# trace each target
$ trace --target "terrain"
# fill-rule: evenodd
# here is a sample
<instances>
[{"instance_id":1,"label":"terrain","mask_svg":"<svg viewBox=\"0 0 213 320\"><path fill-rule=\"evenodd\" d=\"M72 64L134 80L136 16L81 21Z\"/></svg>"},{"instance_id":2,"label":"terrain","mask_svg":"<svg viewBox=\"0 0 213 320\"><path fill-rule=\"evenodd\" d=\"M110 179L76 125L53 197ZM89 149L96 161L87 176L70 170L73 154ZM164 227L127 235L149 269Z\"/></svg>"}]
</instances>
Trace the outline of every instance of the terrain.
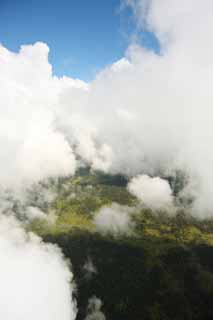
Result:
<instances>
[{"instance_id":1,"label":"terrain","mask_svg":"<svg viewBox=\"0 0 213 320\"><path fill-rule=\"evenodd\" d=\"M199 220L181 209L174 215L163 212L154 212L142 206L136 198L129 193L126 187L127 181L125 177L118 175L113 176L91 171L87 168L82 168L73 177L62 179L50 183L50 188L55 195L54 200L46 204L42 203L40 210L46 210L49 214L55 216L53 220L35 219L26 225L27 230L32 231L41 236L44 241L58 244L65 256L71 263L76 285L75 295L78 311L77 320L97 320L105 318L111 320L168 320L197 319L213 319L213 219ZM99 230L94 222L94 218L102 207L109 207L115 203L119 204L121 208L131 208L131 217L133 224L130 232L103 232ZM88 315L88 302L91 297L96 297L102 301L101 312ZM31 199L31 205L38 205L36 197Z\"/></svg>"}]
</instances>

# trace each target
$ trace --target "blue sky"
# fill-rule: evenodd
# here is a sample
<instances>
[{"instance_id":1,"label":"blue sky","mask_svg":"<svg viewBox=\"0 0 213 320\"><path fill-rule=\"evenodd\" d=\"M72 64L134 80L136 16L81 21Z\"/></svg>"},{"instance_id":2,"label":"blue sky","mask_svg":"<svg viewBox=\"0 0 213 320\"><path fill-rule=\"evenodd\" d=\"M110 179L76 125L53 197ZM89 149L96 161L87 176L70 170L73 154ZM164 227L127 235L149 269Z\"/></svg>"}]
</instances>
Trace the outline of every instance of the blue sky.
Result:
<instances>
[{"instance_id":1,"label":"blue sky","mask_svg":"<svg viewBox=\"0 0 213 320\"><path fill-rule=\"evenodd\" d=\"M50 61L53 66L54 74L60 76L64 74L70 76L86 80L90 80L95 77L96 72L105 66L122 57L128 44L129 39L135 28L134 23L129 10L120 12L120 0L0 0L0 42L9 49L17 52L21 44L33 43L37 41L42 41L48 44L50 48ZM155 50L157 49L157 45L152 35L148 33L143 33L143 41L144 45Z\"/></svg>"}]
</instances>

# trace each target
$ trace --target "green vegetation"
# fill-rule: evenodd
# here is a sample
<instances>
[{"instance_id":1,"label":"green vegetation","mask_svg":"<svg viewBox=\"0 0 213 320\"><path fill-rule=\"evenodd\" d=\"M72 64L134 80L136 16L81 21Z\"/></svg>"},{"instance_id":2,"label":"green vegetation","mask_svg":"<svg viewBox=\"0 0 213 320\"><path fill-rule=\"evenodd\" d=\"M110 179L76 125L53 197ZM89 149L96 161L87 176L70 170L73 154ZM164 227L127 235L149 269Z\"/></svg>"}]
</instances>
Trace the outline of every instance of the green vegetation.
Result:
<instances>
[{"instance_id":1,"label":"green vegetation","mask_svg":"<svg viewBox=\"0 0 213 320\"><path fill-rule=\"evenodd\" d=\"M81 320L85 318L88 300L91 296L95 295L104 301L103 310L108 320L170 320L213 319L213 220L199 221L182 211L178 212L176 216L170 216L162 212L157 214L141 207L136 199L127 191L125 177L104 175L98 172L90 173L87 169L83 169L72 178L60 180L54 187L57 191L57 196L48 208L49 212L54 212L55 219L52 223L40 220L35 220L26 227L42 236L44 240L56 243L61 247L66 257L70 259L78 289L76 293L79 311L76 319ZM133 217L135 225L133 233L129 236L125 235L113 236L98 233L93 222L94 215L103 205L109 205L114 202L134 208ZM98 271L89 275L84 266L89 258Z\"/></svg>"}]
</instances>

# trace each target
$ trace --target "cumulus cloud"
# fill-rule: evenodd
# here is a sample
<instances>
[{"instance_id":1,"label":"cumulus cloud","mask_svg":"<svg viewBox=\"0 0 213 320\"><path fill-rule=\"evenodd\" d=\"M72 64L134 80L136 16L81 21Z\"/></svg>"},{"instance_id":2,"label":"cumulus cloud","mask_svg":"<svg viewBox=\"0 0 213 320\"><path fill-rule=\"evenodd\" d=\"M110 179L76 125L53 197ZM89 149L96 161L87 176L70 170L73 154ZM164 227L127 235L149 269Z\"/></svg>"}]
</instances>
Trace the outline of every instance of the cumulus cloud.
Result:
<instances>
[{"instance_id":1,"label":"cumulus cloud","mask_svg":"<svg viewBox=\"0 0 213 320\"><path fill-rule=\"evenodd\" d=\"M139 175L133 178L132 178L127 187L130 192L139 199L141 200L144 205L153 210L170 209L171 209L173 200L172 193L172 191L169 184L167 180L162 179L159 177L150 177L147 175Z\"/></svg>"},{"instance_id":2,"label":"cumulus cloud","mask_svg":"<svg viewBox=\"0 0 213 320\"><path fill-rule=\"evenodd\" d=\"M213 174L211 168L213 160L213 152L211 146L213 133L212 124L212 103L213 99L211 86L213 70L212 58L213 52L213 41L211 35L213 24L213 4L211 0L202 1L156 0L128 0L123 1L132 8L140 27L154 33L160 44L160 54L156 54L137 45L130 46L123 58L100 72L90 84L66 77L58 78L52 75L52 68L48 61L48 48L43 42L21 47L19 53L14 53L1 46L0 51L0 164L5 169L0 171L0 181L2 185L10 186L35 182L50 176L67 175L74 173L79 158L95 169L113 173L122 173L131 177L141 173L153 176L164 175L172 175L177 169L187 172L194 197L193 213L211 214L213 207L212 193L213 183Z\"/></svg>"},{"instance_id":3,"label":"cumulus cloud","mask_svg":"<svg viewBox=\"0 0 213 320\"><path fill-rule=\"evenodd\" d=\"M18 221L13 217L0 214L0 264L1 266L0 279L1 284L0 289L0 318L9 320L20 319L27 320L31 319L50 320L70 320L75 319L76 311L75 304L72 299L73 286L71 285L72 279L72 275L66 262L61 252L57 246L42 243L40 238L34 235L25 232Z\"/></svg>"},{"instance_id":4,"label":"cumulus cloud","mask_svg":"<svg viewBox=\"0 0 213 320\"><path fill-rule=\"evenodd\" d=\"M118 205L117 203L114 203L110 206L106 206L101 208L96 214L94 218L94 223L96 226L97 230L104 234L108 234L107 233L115 235L124 234L129 234L132 230L134 224L131 218L132 208L125 206Z\"/></svg>"},{"instance_id":5,"label":"cumulus cloud","mask_svg":"<svg viewBox=\"0 0 213 320\"><path fill-rule=\"evenodd\" d=\"M48 47L42 43L37 43L33 45L22 46L18 54L9 51L1 45L0 46L0 144L0 162L2 169L0 175L0 180L1 186L12 187L39 181L50 176L68 175L74 173L76 164L74 155L72 149L65 136L57 130L55 123L54 109L60 92L62 88L79 86L77 81L70 79L63 78L59 80L51 74L51 66L48 62Z\"/></svg>"},{"instance_id":6,"label":"cumulus cloud","mask_svg":"<svg viewBox=\"0 0 213 320\"><path fill-rule=\"evenodd\" d=\"M176 170L187 172L189 185L195 187L190 192L195 196L192 211L203 216L212 213L213 205L212 197L213 179L212 169L213 155L213 150L211 146L213 133L212 124L212 103L213 99L211 86L213 70L212 58L213 50L213 43L211 35L213 24L213 4L211 0L204 1L154 0L147 1L139 0L134 1L128 0L128 4L132 6L140 26L154 33L160 44L160 54L156 54L137 45L133 45L129 47L123 59L99 73L96 78L89 86L87 91L78 90L68 90L62 93L59 102L63 115L58 113L58 119L64 131L71 139L77 153L82 157L93 167L98 169L104 164L104 169L111 173L122 173L129 176L134 176L141 173L153 176L166 176L175 174Z\"/></svg>"}]
</instances>

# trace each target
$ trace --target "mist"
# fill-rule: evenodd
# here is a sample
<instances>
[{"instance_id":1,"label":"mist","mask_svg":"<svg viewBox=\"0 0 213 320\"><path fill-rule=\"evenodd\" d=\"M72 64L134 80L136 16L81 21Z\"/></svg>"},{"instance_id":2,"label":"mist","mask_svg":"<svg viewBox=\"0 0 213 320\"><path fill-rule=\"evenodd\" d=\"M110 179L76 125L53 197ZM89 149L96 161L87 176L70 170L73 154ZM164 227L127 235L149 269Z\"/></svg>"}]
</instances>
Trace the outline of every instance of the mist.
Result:
<instances>
[{"instance_id":1,"label":"mist","mask_svg":"<svg viewBox=\"0 0 213 320\"><path fill-rule=\"evenodd\" d=\"M131 213L133 212L132 208L126 206L122 206L116 203L113 203L109 206L105 206L103 207L95 214L94 219L94 223L98 231L104 234L118 235L125 234L129 234L133 231L134 224L132 220Z\"/></svg>"},{"instance_id":2,"label":"mist","mask_svg":"<svg viewBox=\"0 0 213 320\"><path fill-rule=\"evenodd\" d=\"M88 313L85 319L86 320L105 320L106 318L104 314L101 309L103 304L101 300L95 296L94 296L90 298L88 302Z\"/></svg>"}]
</instances>

